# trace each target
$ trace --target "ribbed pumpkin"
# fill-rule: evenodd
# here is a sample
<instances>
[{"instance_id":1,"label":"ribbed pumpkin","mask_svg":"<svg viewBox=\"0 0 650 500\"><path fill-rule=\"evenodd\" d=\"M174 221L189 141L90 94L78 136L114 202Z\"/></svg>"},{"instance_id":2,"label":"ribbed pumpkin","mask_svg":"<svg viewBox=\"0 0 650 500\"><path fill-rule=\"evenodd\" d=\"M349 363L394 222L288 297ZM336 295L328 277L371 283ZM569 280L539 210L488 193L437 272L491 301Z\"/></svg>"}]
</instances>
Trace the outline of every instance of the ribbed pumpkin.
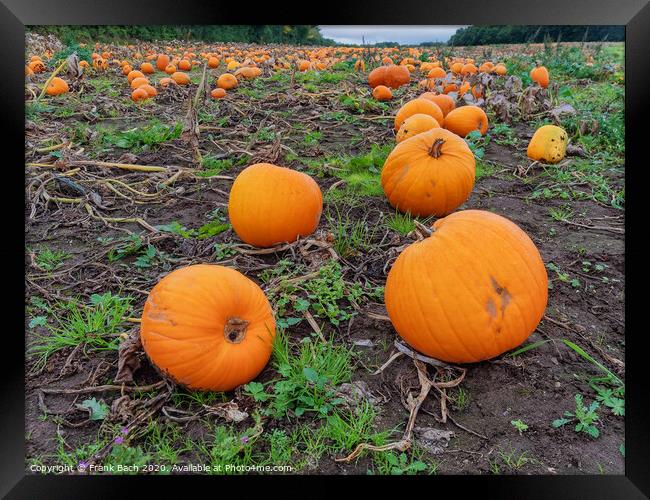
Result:
<instances>
[{"instance_id":1,"label":"ribbed pumpkin","mask_svg":"<svg viewBox=\"0 0 650 500\"><path fill-rule=\"evenodd\" d=\"M428 99L416 98L404 104L397 112L394 122L394 127L396 131L398 131L402 123L410 116L421 113L431 115L442 126L444 121L444 116L439 106L435 103Z\"/></svg>"},{"instance_id":2,"label":"ribbed pumpkin","mask_svg":"<svg viewBox=\"0 0 650 500\"><path fill-rule=\"evenodd\" d=\"M160 280L151 291L145 303L141 321L141 341L145 352L154 365L176 383L193 390L228 391L253 380L263 369L270 358L275 331L275 323L272 309L262 290L252 281L234 269L216 265L199 264L177 269Z\"/></svg>"},{"instance_id":3,"label":"ribbed pumpkin","mask_svg":"<svg viewBox=\"0 0 650 500\"><path fill-rule=\"evenodd\" d=\"M234 230L243 241L256 247L269 247L279 243L295 241L299 236L306 236L314 232L319 223L323 205L322 194L318 184L309 176L301 172L267 163L258 163L245 168L236 178L230 192L228 208L230 221Z\"/></svg>"},{"instance_id":4,"label":"ribbed pumpkin","mask_svg":"<svg viewBox=\"0 0 650 500\"><path fill-rule=\"evenodd\" d=\"M424 240L410 245L398 257L388 275L385 290L385 304L392 323L399 335L415 349L426 355L451 363L468 363L489 359L516 347L526 340L535 329L543 316L547 304L548 280L544 264L538 250L527 234L511 221L492 212L477 210L465 210L436 221L433 234Z\"/></svg>"},{"instance_id":5,"label":"ribbed pumpkin","mask_svg":"<svg viewBox=\"0 0 650 500\"><path fill-rule=\"evenodd\" d=\"M383 189L391 205L399 210L418 216L445 215L456 209L469 197L475 181L475 158L467 143L456 135L442 128L436 128L421 133L399 143L388 156L381 172L381 181Z\"/></svg>"},{"instance_id":6,"label":"ribbed pumpkin","mask_svg":"<svg viewBox=\"0 0 650 500\"><path fill-rule=\"evenodd\" d=\"M536 130L527 148L527 156L533 160L544 161L551 164L557 163L565 157L568 140L568 136L565 130L560 127L552 125L544 125Z\"/></svg>"},{"instance_id":7,"label":"ribbed pumpkin","mask_svg":"<svg viewBox=\"0 0 650 500\"><path fill-rule=\"evenodd\" d=\"M368 80L369 85L373 88L379 85L384 85L393 89L396 89L410 82L410 71L405 66L395 65L391 65L387 66L380 66L369 73Z\"/></svg>"},{"instance_id":8,"label":"ribbed pumpkin","mask_svg":"<svg viewBox=\"0 0 650 500\"><path fill-rule=\"evenodd\" d=\"M396 135L396 142L399 143L420 133L425 132L434 128L440 128L440 126L436 119L429 115L423 114L415 114L406 119L402 124Z\"/></svg>"},{"instance_id":9,"label":"ribbed pumpkin","mask_svg":"<svg viewBox=\"0 0 650 500\"><path fill-rule=\"evenodd\" d=\"M479 106L467 105L455 109L449 112L445 118L443 126L447 129L460 136L464 137L471 132L475 130L479 130L483 136L487 132L488 126L488 119L486 114Z\"/></svg>"}]
</instances>

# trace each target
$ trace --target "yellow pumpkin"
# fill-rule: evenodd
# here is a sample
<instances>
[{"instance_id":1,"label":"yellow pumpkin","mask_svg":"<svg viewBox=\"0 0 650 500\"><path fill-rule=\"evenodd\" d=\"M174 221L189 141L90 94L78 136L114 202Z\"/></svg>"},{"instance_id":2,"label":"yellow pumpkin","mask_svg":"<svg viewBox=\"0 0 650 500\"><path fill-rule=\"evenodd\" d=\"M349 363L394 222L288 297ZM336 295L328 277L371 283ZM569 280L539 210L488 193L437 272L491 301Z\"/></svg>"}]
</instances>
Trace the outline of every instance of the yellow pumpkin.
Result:
<instances>
[{"instance_id":1,"label":"yellow pumpkin","mask_svg":"<svg viewBox=\"0 0 650 500\"><path fill-rule=\"evenodd\" d=\"M527 156L533 160L542 161L552 164L557 163L565 157L568 140L568 136L565 130L560 127L552 125L545 125L536 130L527 148Z\"/></svg>"}]
</instances>

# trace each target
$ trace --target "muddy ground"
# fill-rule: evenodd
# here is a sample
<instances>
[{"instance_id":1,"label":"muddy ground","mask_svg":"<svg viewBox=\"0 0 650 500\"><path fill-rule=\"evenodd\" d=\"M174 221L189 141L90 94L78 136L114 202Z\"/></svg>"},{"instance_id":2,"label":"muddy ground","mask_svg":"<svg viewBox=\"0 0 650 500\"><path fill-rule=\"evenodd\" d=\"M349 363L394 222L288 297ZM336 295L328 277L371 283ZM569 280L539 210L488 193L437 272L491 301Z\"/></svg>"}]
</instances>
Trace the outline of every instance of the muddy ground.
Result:
<instances>
[{"instance_id":1,"label":"muddy ground","mask_svg":"<svg viewBox=\"0 0 650 500\"><path fill-rule=\"evenodd\" d=\"M306 253L290 249L259 255L241 243L231 229L201 240L155 229L176 220L188 229L201 227L216 208L227 217L227 196L233 179L245 166L262 160L313 173L325 194L325 214L341 210L372 228L369 250L340 258L346 281L382 285L398 248L417 239L419 233L399 234L384 223L394 212L384 197L338 198L331 191L344 189L332 169L307 166L308 161L361 155L394 141L391 113L420 92L413 85L399 90L387 106L354 113L339 100L341 94L369 98L364 76L348 71L340 82L319 82L311 89L296 81L274 81L264 77L255 82L245 82L221 101L199 101L199 155L233 160L233 165L211 178L195 176L202 168L191 145L179 137L140 150L95 143L93 136L102 126L125 130L158 121L167 125L181 122L201 78L201 69L194 69L190 87L163 93L142 107L133 104L124 78L114 67L105 74L88 76L65 97L42 99L46 110L26 115L26 163L55 164L56 168L33 166L26 169L26 344L28 348L49 332L52 317L34 308L34 296L52 307L75 296L85 304L93 294L110 293L133 297L131 320L121 323L122 338L138 334L137 319L149 290L166 272L184 265L207 262L233 266L269 290L259 275L286 258L306 274L318 269L329 254L321 249ZM513 125L514 144L487 143L482 164L490 170L478 178L471 197L460 209L488 209L511 219L529 234L547 264L552 262L571 278L560 280L552 269L548 271L552 283L546 315L526 344L550 340L527 352L466 366L466 377L459 386L447 392L454 399L462 387L466 400L462 406L448 401L450 419L440 423L440 395L432 391L418 415L416 427L452 431L451 439L435 452L417 456L442 474L624 474L624 458L619 449L624 440L624 420L601 406L598 439L574 431L571 424L556 429L550 424L567 410L575 410L574 395L583 394L588 405L595 397L588 380L603 373L560 341L564 338L576 344L624 380L624 212L606 203L590 200L530 198L544 179L540 166L530 166L524 150L534 130L532 122ZM86 459L80 450L107 432L107 422L91 420L74 405L92 396L110 406L123 394L116 383L118 350L95 350L82 346L69 346L51 354L43 367L36 365L37 358L28 353L26 394L27 464L60 464L65 454L72 462ZM364 381L372 394L377 395L375 431L398 428L391 441L399 439L409 415L401 395L405 387L420 388L412 359L402 355L379 374L372 374L396 352L392 342L397 338L380 301L366 301L351 319L335 326L318 317L324 336L358 354L351 382ZM366 474L373 466L372 452L349 464L335 461L347 453L327 453L306 461L299 473L334 474ZM110 262L106 254L134 232L165 255L149 267L135 267L138 253ZM155 386L137 397L145 401L181 388L160 384L161 378L139 351L140 366L127 386ZM153 402L150 420L168 421L174 407L190 413L196 405L167 398L161 405ZM297 423L316 428L319 421L307 417L264 420L264 433L281 428L289 434ZM213 439L201 420L177 421L172 424L197 441ZM232 401L250 415L261 404L240 390L219 397L217 401ZM37 257L44 247L70 255L54 270L44 269ZM97 161L166 167L162 172L135 172L96 165ZM308 321L287 328L292 344L315 334ZM315 239L327 242L332 223L323 215ZM569 223L549 217L551 207L574 213ZM179 451L176 464L198 462L192 452ZM231 425L236 431L253 427L251 417ZM355 117L352 123L328 119L332 112ZM270 381L278 375L270 365L257 380ZM319 131L322 137L309 144L302 139L308 131ZM601 273L583 269L585 261L604 266ZM519 419L529 427L521 433L510 422ZM47 324L29 324L38 315L48 316ZM144 438L134 437L130 446L144 445ZM210 84L223 68L208 72ZM62 143L66 145L53 151L36 151ZM622 169L613 174L615 182L622 182ZM107 182L115 178L133 189ZM84 188L82 195L65 178ZM143 223L123 221L119 218L139 218ZM570 157L563 168L570 169L574 158ZM43 82L47 75L38 75L35 82ZM127 425L115 416L114 425Z\"/></svg>"}]
</instances>

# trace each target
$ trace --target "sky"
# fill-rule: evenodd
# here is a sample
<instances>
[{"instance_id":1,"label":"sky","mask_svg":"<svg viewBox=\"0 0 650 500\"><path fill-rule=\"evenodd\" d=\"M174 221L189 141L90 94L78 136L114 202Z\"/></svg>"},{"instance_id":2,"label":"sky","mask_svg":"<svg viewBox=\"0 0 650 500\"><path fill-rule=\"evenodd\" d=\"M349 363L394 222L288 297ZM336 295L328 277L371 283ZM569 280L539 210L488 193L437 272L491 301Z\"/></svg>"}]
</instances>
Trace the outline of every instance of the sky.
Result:
<instances>
[{"instance_id":1,"label":"sky","mask_svg":"<svg viewBox=\"0 0 650 500\"><path fill-rule=\"evenodd\" d=\"M455 32L459 28L464 26L451 26L447 25L429 26L391 26L385 25L363 26L342 26L323 25L319 26L322 37L332 39L340 43L358 44L362 44L362 36L365 37L365 42L371 44L384 41L397 42L401 44L418 44L424 42L446 42Z\"/></svg>"}]
</instances>

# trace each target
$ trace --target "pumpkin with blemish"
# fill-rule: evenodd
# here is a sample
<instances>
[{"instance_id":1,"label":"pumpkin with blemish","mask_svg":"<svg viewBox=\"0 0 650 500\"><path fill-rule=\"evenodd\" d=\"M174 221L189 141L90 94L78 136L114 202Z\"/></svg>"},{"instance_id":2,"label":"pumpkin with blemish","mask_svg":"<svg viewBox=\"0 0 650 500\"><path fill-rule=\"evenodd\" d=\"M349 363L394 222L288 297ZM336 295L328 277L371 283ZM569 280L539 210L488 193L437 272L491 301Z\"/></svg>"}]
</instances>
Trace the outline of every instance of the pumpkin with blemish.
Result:
<instances>
[{"instance_id":1,"label":"pumpkin with blemish","mask_svg":"<svg viewBox=\"0 0 650 500\"><path fill-rule=\"evenodd\" d=\"M399 143L420 133L425 132L434 128L439 128L440 126L436 119L429 115L425 114L414 114L405 120L400 127L396 135L396 142Z\"/></svg>"},{"instance_id":2,"label":"pumpkin with blemish","mask_svg":"<svg viewBox=\"0 0 650 500\"><path fill-rule=\"evenodd\" d=\"M431 236L406 248L398 257L388 275L385 290L385 302L389 317L398 334L412 347L425 355L451 363L471 363L493 358L522 344L534 331L544 315L548 296L548 277L539 251L525 232L510 220L488 211L475 210L457 212L435 222Z\"/></svg>"},{"instance_id":3,"label":"pumpkin with blemish","mask_svg":"<svg viewBox=\"0 0 650 500\"><path fill-rule=\"evenodd\" d=\"M542 161L551 164L557 163L565 157L568 140L568 136L565 130L560 127L553 125L545 125L536 130L527 148L527 156L533 160Z\"/></svg>"},{"instance_id":4,"label":"pumpkin with blemish","mask_svg":"<svg viewBox=\"0 0 650 500\"><path fill-rule=\"evenodd\" d=\"M391 205L401 211L417 216L442 216L450 213L467 200L474 185L475 177L475 158L467 143L461 138L449 131L441 128L434 128L428 131L418 134L397 144L387 158L381 173L381 185Z\"/></svg>"},{"instance_id":5,"label":"pumpkin with blemish","mask_svg":"<svg viewBox=\"0 0 650 500\"><path fill-rule=\"evenodd\" d=\"M193 390L229 391L252 380L264 369L270 357L275 333L275 323L271 306L259 286L236 270L218 265L198 264L178 269L163 277L154 287L149 294L143 310L140 335L143 348L152 363L164 374L176 383Z\"/></svg>"},{"instance_id":6,"label":"pumpkin with blemish","mask_svg":"<svg viewBox=\"0 0 650 500\"><path fill-rule=\"evenodd\" d=\"M233 229L242 241L257 247L268 247L281 243L293 242L314 232L319 223L323 205L322 193L317 183L308 175L298 171L268 163L258 163L245 168L236 178L229 193L228 213Z\"/></svg>"}]
</instances>

